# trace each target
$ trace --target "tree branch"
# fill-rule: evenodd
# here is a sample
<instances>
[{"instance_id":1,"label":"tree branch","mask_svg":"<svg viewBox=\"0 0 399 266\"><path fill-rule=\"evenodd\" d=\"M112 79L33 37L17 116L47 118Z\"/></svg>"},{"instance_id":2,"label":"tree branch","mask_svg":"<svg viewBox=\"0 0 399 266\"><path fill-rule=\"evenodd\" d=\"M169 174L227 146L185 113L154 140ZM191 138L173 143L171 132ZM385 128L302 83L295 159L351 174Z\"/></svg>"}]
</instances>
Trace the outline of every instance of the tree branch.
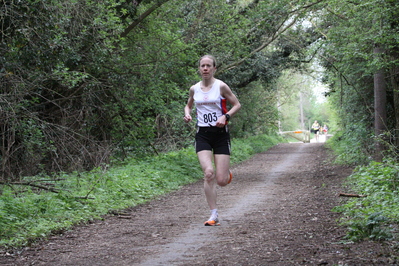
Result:
<instances>
[{"instance_id":1,"label":"tree branch","mask_svg":"<svg viewBox=\"0 0 399 266\"><path fill-rule=\"evenodd\" d=\"M283 27L286 21L282 22L275 34L266 41L264 42L258 47L251 52L246 56L237 61L232 63L221 69L218 73L218 74L222 73L227 70L230 70L240 65L246 61L249 58L258 52L262 50L272 43L275 40L283 33L297 22L297 18L294 18L289 24L284 27Z\"/></svg>"},{"instance_id":2,"label":"tree branch","mask_svg":"<svg viewBox=\"0 0 399 266\"><path fill-rule=\"evenodd\" d=\"M169 1L170 0L158 0L154 5L143 13L134 21L128 26L120 36L122 37L126 37L134 28L154 11L165 3Z\"/></svg>"},{"instance_id":3,"label":"tree branch","mask_svg":"<svg viewBox=\"0 0 399 266\"><path fill-rule=\"evenodd\" d=\"M49 191L56 193L59 193L59 191L53 188L38 184L37 184L30 182L6 182L0 181L0 184L15 185L22 185L34 187Z\"/></svg>"},{"instance_id":4,"label":"tree branch","mask_svg":"<svg viewBox=\"0 0 399 266\"><path fill-rule=\"evenodd\" d=\"M365 195L355 194L345 193L341 193L343 192L339 193L339 196L346 197L368 197Z\"/></svg>"}]
</instances>

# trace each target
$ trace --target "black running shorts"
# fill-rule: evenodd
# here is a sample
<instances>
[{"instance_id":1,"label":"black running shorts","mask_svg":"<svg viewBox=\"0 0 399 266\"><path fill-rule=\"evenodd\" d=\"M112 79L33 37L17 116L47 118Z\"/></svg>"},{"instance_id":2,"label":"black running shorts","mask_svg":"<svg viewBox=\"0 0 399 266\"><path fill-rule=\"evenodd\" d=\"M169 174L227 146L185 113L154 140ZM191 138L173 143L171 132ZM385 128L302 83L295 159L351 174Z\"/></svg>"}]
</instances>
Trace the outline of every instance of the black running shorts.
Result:
<instances>
[{"instance_id":1,"label":"black running shorts","mask_svg":"<svg viewBox=\"0 0 399 266\"><path fill-rule=\"evenodd\" d=\"M228 131L227 127L220 128L216 127L198 127L197 132L195 138L195 148L197 153L203 150L208 150L213 151L214 154L223 154L230 155L230 135Z\"/></svg>"}]
</instances>

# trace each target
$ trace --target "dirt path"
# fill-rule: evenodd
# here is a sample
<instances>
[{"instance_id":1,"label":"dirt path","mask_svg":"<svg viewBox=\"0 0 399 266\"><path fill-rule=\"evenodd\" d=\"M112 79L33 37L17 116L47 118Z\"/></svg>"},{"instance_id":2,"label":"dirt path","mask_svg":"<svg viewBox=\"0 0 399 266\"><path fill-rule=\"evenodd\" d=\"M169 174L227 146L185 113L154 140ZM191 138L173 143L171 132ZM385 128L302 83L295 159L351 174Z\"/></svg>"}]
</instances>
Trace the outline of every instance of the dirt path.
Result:
<instances>
[{"instance_id":1,"label":"dirt path","mask_svg":"<svg viewBox=\"0 0 399 266\"><path fill-rule=\"evenodd\" d=\"M351 173L351 169L334 166L327 163L327 155L323 144L318 143L281 144L233 168L234 177L232 184L218 190L221 227L206 227L202 225L209 213L206 204L201 181L148 203L128 210L123 215L106 217L103 221L98 221L79 227L22 251L0 256L0 265L252 265L397 265L395 258L399 255L389 244L364 241L360 243L347 243L343 240L344 230L337 225L338 214L329 211L341 200L337 195L342 180Z\"/></svg>"}]
</instances>

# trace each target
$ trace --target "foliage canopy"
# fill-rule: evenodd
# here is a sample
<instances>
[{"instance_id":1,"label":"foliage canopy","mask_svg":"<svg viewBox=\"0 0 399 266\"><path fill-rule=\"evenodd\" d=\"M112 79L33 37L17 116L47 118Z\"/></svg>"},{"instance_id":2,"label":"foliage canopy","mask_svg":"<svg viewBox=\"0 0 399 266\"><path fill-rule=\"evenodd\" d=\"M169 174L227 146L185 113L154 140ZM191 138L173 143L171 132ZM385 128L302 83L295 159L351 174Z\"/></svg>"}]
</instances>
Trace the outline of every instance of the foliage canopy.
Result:
<instances>
[{"instance_id":1,"label":"foliage canopy","mask_svg":"<svg viewBox=\"0 0 399 266\"><path fill-rule=\"evenodd\" d=\"M270 97L275 89L272 85L285 68L299 67L306 56L302 50L318 37L316 32L303 32L292 27L304 19L308 11L315 9L320 1L279 1L270 3L265 1L228 1L116 0L100 1L78 0L71 1L59 0L38 1L32 0L3 0L1 6L1 44L0 73L1 91L0 105L1 111L1 175L3 180L17 180L20 176L62 171L85 170L111 163L111 158L125 158L130 155L139 155L150 151L155 153L188 146L193 136L193 127L182 125L181 115L188 89L197 79L196 62L201 55L210 53L218 57L218 77L226 81L243 102L244 110L232 124L232 131L236 137L269 131L276 127L277 114L275 97ZM253 99L259 95L265 100L253 104Z\"/></svg>"}]
</instances>

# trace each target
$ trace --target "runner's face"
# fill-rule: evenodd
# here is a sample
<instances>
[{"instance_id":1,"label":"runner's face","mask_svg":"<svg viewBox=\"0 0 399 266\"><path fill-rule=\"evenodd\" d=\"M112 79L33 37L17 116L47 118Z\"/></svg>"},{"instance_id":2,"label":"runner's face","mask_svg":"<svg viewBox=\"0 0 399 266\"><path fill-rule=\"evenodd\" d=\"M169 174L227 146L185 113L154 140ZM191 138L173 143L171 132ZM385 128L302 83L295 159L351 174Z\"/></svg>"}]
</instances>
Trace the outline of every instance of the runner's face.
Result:
<instances>
[{"instance_id":1,"label":"runner's face","mask_svg":"<svg viewBox=\"0 0 399 266\"><path fill-rule=\"evenodd\" d=\"M202 77L206 79L207 78L212 78L214 73L216 69L213 64L214 64L213 60L209 58L203 58L200 62L199 71Z\"/></svg>"}]
</instances>

